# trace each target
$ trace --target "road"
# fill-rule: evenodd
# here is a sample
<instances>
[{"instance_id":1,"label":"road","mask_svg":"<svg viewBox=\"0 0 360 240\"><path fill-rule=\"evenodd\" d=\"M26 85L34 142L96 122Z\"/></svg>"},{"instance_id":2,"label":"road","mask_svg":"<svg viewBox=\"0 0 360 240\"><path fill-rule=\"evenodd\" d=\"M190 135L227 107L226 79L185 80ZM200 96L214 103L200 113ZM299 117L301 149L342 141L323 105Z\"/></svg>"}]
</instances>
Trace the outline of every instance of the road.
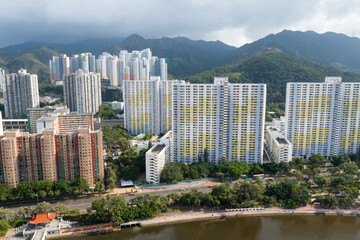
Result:
<instances>
[{"instance_id":1,"label":"road","mask_svg":"<svg viewBox=\"0 0 360 240\"><path fill-rule=\"evenodd\" d=\"M173 192L179 192L177 193L191 191L193 188L205 193L208 193L213 189L208 187L210 183L206 185L191 185L185 186L181 185L177 186L167 189L163 189L149 190L151 189L145 190L139 189L138 192L131 196L127 194L123 195L126 201L128 201L133 198L137 196L147 194L147 193L152 194L157 194L165 196ZM93 197L84 199L62 200L63 201L50 202L50 204L54 207L57 205L64 204L69 207L72 208L77 208L81 211L85 211L87 207L90 207L92 202L96 200L102 199L104 196L100 196L102 197ZM8 209L15 210L13 211L17 212L21 206L17 206L15 207L5 207ZM32 205L26 205L35 208L36 204Z\"/></svg>"}]
</instances>

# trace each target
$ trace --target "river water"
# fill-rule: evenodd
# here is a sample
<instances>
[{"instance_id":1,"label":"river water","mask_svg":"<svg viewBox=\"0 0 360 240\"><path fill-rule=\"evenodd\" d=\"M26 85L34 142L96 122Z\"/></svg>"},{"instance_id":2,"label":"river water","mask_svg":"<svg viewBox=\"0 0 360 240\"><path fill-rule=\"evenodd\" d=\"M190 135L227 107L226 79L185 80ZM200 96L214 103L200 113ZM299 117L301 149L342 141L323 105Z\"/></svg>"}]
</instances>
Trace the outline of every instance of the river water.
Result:
<instances>
[{"instance_id":1,"label":"river water","mask_svg":"<svg viewBox=\"0 0 360 240\"><path fill-rule=\"evenodd\" d=\"M274 216L272 217L250 217L236 218L214 221L182 223L169 225L145 228L131 228L120 231L99 235L73 238L71 239L92 240L116 240L120 239L133 240L149 240L158 239L163 240L167 239L176 240L191 240L196 239L203 240L224 239L263 240L333 240L360 240L360 217L324 216Z\"/></svg>"}]
</instances>

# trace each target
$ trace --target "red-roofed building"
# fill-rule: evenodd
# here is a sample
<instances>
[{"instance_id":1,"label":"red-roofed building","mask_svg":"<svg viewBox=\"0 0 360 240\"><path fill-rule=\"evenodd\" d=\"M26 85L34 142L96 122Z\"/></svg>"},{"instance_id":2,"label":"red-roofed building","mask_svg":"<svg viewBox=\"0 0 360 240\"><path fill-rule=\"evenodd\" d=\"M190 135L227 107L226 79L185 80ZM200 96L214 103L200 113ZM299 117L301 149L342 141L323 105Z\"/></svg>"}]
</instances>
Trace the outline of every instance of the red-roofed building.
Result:
<instances>
[{"instance_id":1,"label":"red-roofed building","mask_svg":"<svg viewBox=\"0 0 360 240\"><path fill-rule=\"evenodd\" d=\"M38 213L35 215L33 215L32 220L31 219L30 224L36 224L47 223L51 222L55 217L56 215L55 211L54 213Z\"/></svg>"}]
</instances>

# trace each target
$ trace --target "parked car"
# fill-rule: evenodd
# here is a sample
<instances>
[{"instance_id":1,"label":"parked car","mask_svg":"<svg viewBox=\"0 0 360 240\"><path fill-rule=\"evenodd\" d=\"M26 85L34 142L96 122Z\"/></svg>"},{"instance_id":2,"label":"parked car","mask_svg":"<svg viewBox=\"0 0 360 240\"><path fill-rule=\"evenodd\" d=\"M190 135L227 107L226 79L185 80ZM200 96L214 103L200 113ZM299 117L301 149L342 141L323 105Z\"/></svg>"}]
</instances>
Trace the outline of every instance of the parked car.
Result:
<instances>
[{"instance_id":1,"label":"parked car","mask_svg":"<svg viewBox=\"0 0 360 240\"><path fill-rule=\"evenodd\" d=\"M128 194L130 195L129 196L135 195L136 194L132 192Z\"/></svg>"},{"instance_id":2,"label":"parked car","mask_svg":"<svg viewBox=\"0 0 360 240\"><path fill-rule=\"evenodd\" d=\"M208 188L214 188L216 186L212 185L209 185Z\"/></svg>"},{"instance_id":3,"label":"parked car","mask_svg":"<svg viewBox=\"0 0 360 240\"><path fill-rule=\"evenodd\" d=\"M183 188L178 191L185 191L185 189Z\"/></svg>"}]
</instances>

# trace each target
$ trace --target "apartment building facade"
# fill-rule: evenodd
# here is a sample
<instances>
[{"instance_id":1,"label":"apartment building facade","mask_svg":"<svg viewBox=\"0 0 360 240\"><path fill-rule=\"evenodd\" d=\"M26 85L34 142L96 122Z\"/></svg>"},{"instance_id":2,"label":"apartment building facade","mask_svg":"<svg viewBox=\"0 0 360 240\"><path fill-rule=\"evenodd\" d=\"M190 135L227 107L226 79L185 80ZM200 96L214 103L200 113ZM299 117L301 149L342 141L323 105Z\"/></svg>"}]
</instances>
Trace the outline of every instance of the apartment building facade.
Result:
<instances>
[{"instance_id":1,"label":"apartment building facade","mask_svg":"<svg viewBox=\"0 0 360 240\"><path fill-rule=\"evenodd\" d=\"M244 161L248 163L257 163L262 164L263 158L263 139L265 115L266 89L266 84L229 84L227 78L214 78L214 84L176 84L173 88L173 115L172 119L173 139L173 161L187 163L194 163L200 160L218 163L224 158L230 161Z\"/></svg>"},{"instance_id":2,"label":"apartment building facade","mask_svg":"<svg viewBox=\"0 0 360 240\"><path fill-rule=\"evenodd\" d=\"M73 180L78 177L86 179L90 186L94 186L96 182L102 182L104 177L102 135L102 131L92 131L85 129L80 129L76 132L68 133L56 134L53 129L46 129L40 134L30 134L17 131L5 132L4 137L0 138L0 182L15 187L19 183L25 181L54 180Z\"/></svg>"},{"instance_id":3,"label":"apartment building facade","mask_svg":"<svg viewBox=\"0 0 360 240\"><path fill-rule=\"evenodd\" d=\"M319 83L287 83L286 110L286 131L287 137L293 145L293 155L305 158L309 157L313 154L319 154L327 157L347 153L356 153L360 146L359 122L360 120L360 104L359 100L360 90L360 83L348 83L342 82L340 77L326 77L325 82Z\"/></svg>"}]
</instances>

